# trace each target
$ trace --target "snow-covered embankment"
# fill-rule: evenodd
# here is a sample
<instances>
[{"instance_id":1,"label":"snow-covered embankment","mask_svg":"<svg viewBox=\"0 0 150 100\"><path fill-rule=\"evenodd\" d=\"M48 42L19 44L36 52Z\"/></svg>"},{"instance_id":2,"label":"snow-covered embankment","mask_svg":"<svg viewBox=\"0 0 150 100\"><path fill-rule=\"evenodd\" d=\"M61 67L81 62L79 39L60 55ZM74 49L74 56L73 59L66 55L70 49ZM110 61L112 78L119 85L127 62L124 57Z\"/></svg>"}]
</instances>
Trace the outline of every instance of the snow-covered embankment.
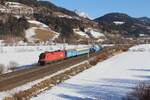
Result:
<instances>
[{"instance_id":1,"label":"snow-covered embankment","mask_svg":"<svg viewBox=\"0 0 150 100\"><path fill-rule=\"evenodd\" d=\"M94 67L81 73L70 79L59 85L52 88L52 89L45 92L36 97L32 98L32 100L38 100L45 99L43 100L51 99L56 100L60 99L62 100L83 99L94 100L92 99L113 100L122 100L122 98L136 86L139 82L144 81L149 81L150 79L150 60L149 62L150 56L150 45L144 45L142 46L137 46L132 48L127 52L117 55L109 59L98 64Z\"/></svg>"}]
</instances>

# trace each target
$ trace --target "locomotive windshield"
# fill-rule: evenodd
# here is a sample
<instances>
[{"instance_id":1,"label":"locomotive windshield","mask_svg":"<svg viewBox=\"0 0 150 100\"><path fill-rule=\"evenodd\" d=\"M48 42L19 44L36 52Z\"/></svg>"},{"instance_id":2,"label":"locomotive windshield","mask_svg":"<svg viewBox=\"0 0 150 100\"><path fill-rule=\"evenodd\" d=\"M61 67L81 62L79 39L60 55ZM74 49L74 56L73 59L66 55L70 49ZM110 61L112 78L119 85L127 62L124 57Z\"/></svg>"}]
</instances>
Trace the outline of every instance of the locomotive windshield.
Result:
<instances>
[{"instance_id":1,"label":"locomotive windshield","mask_svg":"<svg viewBox=\"0 0 150 100\"><path fill-rule=\"evenodd\" d=\"M45 58L45 54L43 52L41 55L40 53L39 59L41 59Z\"/></svg>"}]
</instances>

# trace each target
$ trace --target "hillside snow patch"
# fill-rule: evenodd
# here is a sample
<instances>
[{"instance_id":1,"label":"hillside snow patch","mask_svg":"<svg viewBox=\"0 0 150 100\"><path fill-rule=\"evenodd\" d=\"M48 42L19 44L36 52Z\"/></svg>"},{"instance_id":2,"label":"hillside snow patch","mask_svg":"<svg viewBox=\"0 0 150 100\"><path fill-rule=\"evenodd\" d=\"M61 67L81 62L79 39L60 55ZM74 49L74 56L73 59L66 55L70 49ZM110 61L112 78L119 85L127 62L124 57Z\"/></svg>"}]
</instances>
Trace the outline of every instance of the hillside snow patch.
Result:
<instances>
[{"instance_id":1,"label":"hillside snow patch","mask_svg":"<svg viewBox=\"0 0 150 100\"><path fill-rule=\"evenodd\" d=\"M28 20L29 23L37 25L44 28L48 28L49 27L45 24L35 20Z\"/></svg>"},{"instance_id":2,"label":"hillside snow patch","mask_svg":"<svg viewBox=\"0 0 150 100\"><path fill-rule=\"evenodd\" d=\"M90 31L90 32L93 37L95 38L104 37L104 34L93 30Z\"/></svg>"},{"instance_id":3,"label":"hillside snow patch","mask_svg":"<svg viewBox=\"0 0 150 100\"><path fill-rule=\"evenodd\" d=\"M118 21L114 21L113 23L117 25L121 25L125 23L126 22Z\"/></svg>"},{"instance_id":4,"label":"hillside snow patch","mask_svg":"<svg viewBox=\"0 0 150 100\"><path fill-rule=\"evenodd\" d=\"M29 41L33 41L33 36L35 36L36 35L35 30L39 28L36 27L32 27L28 29L24 32L27 34L25 34L27 39L29 39Z\"/></svg>"}]
</instances>

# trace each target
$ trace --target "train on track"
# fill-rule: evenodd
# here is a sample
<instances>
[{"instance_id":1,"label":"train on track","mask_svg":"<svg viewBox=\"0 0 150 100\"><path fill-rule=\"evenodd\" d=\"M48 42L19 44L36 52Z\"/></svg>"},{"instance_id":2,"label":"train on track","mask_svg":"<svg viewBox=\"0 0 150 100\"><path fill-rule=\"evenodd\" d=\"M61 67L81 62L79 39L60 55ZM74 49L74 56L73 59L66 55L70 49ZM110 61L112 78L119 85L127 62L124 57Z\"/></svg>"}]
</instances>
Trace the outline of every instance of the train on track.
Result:
<instances>
[{"instance_id":1,"label":"train on track","mask_svg":"<svg viewBox=\"0 0 150 100\"><path fill-rule=\"evenodd\" d=\"M99 52L102 48L103 47L96 45L92 45L94 46L81 48L73 49L65 50L61 50L50 52L45 52L40 54L38 62L40 65L44 65L51 62L62 60L68 58L74 57L86 54L94 52Z\"/></svg>"}]
</instances>

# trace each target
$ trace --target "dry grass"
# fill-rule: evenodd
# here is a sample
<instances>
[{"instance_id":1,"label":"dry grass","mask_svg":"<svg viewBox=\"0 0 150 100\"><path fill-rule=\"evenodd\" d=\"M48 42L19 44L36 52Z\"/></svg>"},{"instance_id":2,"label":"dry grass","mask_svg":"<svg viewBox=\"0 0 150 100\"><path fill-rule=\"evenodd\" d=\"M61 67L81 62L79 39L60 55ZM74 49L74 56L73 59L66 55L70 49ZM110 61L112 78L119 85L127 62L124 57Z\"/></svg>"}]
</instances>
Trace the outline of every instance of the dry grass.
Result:
<instances>
[{"instance_id":1,"label":"dry grass","mask_svg":"<svg viewBox=\"0 0 150 100\"><path fill-rule=\"evenodd\" d=\"M61 12L53 12L54 15L59 16L69 16Z\"/></svg>"},{"instance_id":2,"label":"dry grass","mask_svg":"<svg viewBox=\"0 0 150 100\"><path fill-rule=\"evenodd\" d=\"M6 97L2 100L17 100L11 97Z\"/></svg>"},{"instance_id":3,"label":"dry grass","mask_svg":"<svg viewBox=\"0 0 150 100\"><path fill-rule=\"evenodd\" d=\"M89 63L90 65L95 66L99 61L100 60L96 57L92 59L89 61Z\"/></svg>"},{"instance_id":4,"label":"dry grass","mask_svg":"<svg viewBox=\"0 0 150 100\"><path fill-rule=\"evenodd\" d=\"M48 31L50 30L42 29L37 29L35 30L36 34L34 37L35 38L40 40L41 41L47 41L52 38L56 35L55 33Z\"/></svg>"},{"instance_id":5,"label":"dry grass","mask_svg":"<svg viewBox=\"0 0 150 100\"><path fill-rule=\"evenodd\" d=\"M1 64L0 65L0 74L2 74L4 70L5 66Z\"/></svg>"},{"instance_id":6,"label":"dry grass","mask_svg":"<svg viewBox=\"0 0 150 100\"><path fill-rule=\"evenodd\" d=\"M142 83L141 83L134 89L135 90L131 92L127 94L127 96L123 99L126 100L150 100L150 84Z\"/></svg>"}]
</instances>

